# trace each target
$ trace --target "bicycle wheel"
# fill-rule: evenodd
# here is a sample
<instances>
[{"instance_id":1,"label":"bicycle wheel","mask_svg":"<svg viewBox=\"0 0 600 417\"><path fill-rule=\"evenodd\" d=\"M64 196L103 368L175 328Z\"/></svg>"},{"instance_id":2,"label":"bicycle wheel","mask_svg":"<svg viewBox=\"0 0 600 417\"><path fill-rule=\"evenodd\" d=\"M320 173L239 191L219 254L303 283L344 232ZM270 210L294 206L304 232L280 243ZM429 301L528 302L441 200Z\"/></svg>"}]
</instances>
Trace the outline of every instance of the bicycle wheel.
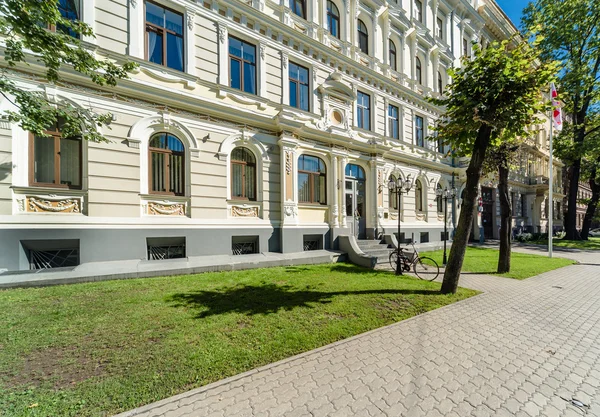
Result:
<instances>
[{"instance_id":1,"label":"bicycle wheel","mask_svg":"<svg viewBox=\"0 0 600 417\"><path fill-rule=\"evenodd\" d=\"M438 277L439 273L439 267L437 263L433 259L426 257L419 257L413 265L414 272L420 279L430 281L434 280Z\"/></svg>"},{"instance_id":2,"label":"bicycle wheel","mask_svg":"<svg viewBox=\"0 0 600 417\"><path fill-rule=\"evenodd\" d=\"M396 270L396 265L398 260L398 256L397 251L392 251L389 256L389 261L390 265L393 270Z\"/></svg>"}]
</instances>

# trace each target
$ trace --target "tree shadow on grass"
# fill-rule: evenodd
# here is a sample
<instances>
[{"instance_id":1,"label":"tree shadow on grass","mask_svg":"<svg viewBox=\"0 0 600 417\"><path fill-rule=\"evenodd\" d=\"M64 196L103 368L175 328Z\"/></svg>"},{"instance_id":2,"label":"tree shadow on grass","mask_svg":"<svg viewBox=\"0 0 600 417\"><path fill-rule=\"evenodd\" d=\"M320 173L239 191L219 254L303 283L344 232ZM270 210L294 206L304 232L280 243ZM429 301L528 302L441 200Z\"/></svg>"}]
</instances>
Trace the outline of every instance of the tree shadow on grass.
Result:
<instances>
[{"instance_id":1,"label":"tree shadow on grass","mask_svg":"<svg viewBox=\"0 0 600 417\"><path fill-rule=\"evenodd\" d=\"M231 287L225 287L215 290L203 290L184 293L178 293L167 297L166 301L172 303L173 307L186 307L201 310L195 318L205 318L211 316L232 313L238 313L247 315L270 314L276 313L281 310L288 311L298 307L314 308L314 304L326 304L331 302L334 297L340 296L373 294L390 295L412 294L421 295L440 295L438 290L404 290L393 289L323 292L309 286L303 289L288 285L279 285L271 283L264 283L257 285L238 285Z\"/></svg>"}]
</instances>

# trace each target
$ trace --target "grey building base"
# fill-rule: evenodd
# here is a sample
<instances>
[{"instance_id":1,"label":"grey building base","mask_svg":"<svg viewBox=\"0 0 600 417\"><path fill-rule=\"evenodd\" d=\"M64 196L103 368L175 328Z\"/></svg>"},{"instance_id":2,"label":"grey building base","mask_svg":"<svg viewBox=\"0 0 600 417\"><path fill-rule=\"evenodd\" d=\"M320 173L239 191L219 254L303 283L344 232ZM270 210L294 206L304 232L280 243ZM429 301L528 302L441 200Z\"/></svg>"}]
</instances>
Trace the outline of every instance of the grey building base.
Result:
<instances>
[{"instance_id":1,"label":"grey building base","mask_svg":"<svg viewBox=\"0 0 600 417\"><path fill-rule=\"evenodd\" d=\"M280 229L281 235L281 249L282 253L299 252L303 251L305 242L319 240L319 249L332 249L331 229L327 226L319 227L311 227L285 226Z\"/></svg>"},{"instance_id":2,"label":"grey building base","mask_svg":"<svg viewBox=\"0 0 600 417\"><path fill-rule=\"evenodd\" d=\"M346 260L345 254L335 251L318 250L314 251L287 254L271 253L263 254L206 256L156 261L137 260L89 263L70 269L39 271L39 273L20 273L16 274L0 273L0 288L35 287L123 279L157 277L162 276L196 274L206 272L239 270L280 266L332 263Z\"/></svg>"},{"instance_id":3,"label":"grey building base","mask_svg":"<svg viewBox=\"0 0 600 417\"><path fill-rule=\"evenodd\" d=\"M55 249L62 244L76 244L79 249L79 264L98 262L133 260L148 260L147 239L158 238L159 243L161 238L170 239L177 238L185 243L185 257L213 255L232 255L232 240L234 238L258 240L256 253L282 252L279 228L265 227L263 228L242 228L238 229L226 228L174 228L144 229L16 229L3 231L0 243L0 271L30 270L29 250L33 248ZM301 241L297 246L295 252L302 251Z\"/></svg>"}]
</instances>

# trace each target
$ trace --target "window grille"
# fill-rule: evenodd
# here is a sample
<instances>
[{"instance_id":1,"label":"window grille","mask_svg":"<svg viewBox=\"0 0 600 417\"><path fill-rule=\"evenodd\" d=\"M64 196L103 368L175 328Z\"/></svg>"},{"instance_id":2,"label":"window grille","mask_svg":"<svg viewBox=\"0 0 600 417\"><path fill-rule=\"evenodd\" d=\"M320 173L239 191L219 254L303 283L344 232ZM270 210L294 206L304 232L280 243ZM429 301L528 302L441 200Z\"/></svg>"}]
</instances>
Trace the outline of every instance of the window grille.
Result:
<instances>
[{"instance_id":1,"label":"window grille","mask_svg":"<svg viewBox=\"0 0 600 417\"><path fill-rule=\"evenodd\" d=\"M233 236L232 239L232 251L233 255L241 255L258 253L259 246L258 243L259 243L258 236Z\"/></svg>"},{"instance_id":2,"label":"window grille","mask_svg":"<svg viewBox=\"0 0 600 417\"><path fill-rule=\"evenodd\" d=\"M71 249L47 250L35 250L33 249L29 251L30 270L39 270L66 267L71 267L79 265L79 251L76 247Z\"/></svg>"}]
</instances>

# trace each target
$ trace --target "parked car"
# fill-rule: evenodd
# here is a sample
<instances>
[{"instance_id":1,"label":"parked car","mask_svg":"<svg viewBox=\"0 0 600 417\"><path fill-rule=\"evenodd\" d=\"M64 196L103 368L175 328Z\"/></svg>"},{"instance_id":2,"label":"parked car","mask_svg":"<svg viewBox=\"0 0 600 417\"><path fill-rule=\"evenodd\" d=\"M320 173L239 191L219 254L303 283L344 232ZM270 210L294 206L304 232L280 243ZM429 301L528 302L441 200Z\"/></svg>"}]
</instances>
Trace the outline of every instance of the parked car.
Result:
<instances>
[{"instance_id":1,"label":"parked car","mask_svg":"<svg viewBox=\"0 0 600 417\"><path fill-rule=\"evenodd\" d=\"M597 229L591 229L588 234L592 237L600 237L600 228L595 228Z\"/></svg>"}]
</instances>

